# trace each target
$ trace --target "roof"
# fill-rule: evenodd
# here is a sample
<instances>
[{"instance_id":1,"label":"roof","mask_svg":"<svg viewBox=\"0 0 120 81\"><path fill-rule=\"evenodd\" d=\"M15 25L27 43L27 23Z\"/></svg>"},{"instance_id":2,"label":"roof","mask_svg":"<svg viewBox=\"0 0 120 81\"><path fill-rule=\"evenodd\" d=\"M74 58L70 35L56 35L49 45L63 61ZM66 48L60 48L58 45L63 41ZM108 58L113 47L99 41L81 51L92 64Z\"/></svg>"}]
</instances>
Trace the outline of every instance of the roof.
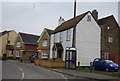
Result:
<instances>
[{"instance_id":1,"label":"roof","mask_svg":"<svg viewBox=\"0 0 120 81\"><path fill-rule=\"evenodd\" d=\"M53 33L53 30L45 28L49 36Z\"/></svg>"},{"instance_id":2,"label":"roof","mask_svg":"<svg viewBox=\"0 0 120 81\"><path fill-rule=\"evenodd\" d=\"M113 15L111 15L106 17L105 17L98 20L98 24L101 25L103 25L107 23L107 22L111 23L109 20L109 19L114 20L118 27L119 27L119 26L116 20Z\"/></svg>"},{"instance_id":3,"label":"roof","mask_svg":"<svg viewBox=\"0 0 120 81\"><path fill-rule=\"evenodd\" d=\"M30 44L37 45L37 41L39 38L39 36L30 34L22 33L21 32L19 33L25 45L26 44Z\"/></svg>"},{"instance_id":4,"label":"roof","mask_svg":"<svg viewBox=\"0 0 120 81\"><path fill-rule=\"evenodd\" d=\"M5 30L6 31L0 32L0 37L6 34L7 34L13 30L9 31Z\"/></svg>"},{"instance_id":5,"label":"roof","mask_svg":"<svg viewBox=\"0 0 120 81\"><path fill-rule=\"evenodd\" d=\"M75 24L78 24L85 16L86 15L91 11L89 11L87 12L82 14L78 16L75 17L77 18L73 18L67 21L66 21L60 25L55 29L53 33L56 33L70 28L74 27L74 21L75 19Z\"/></svg>"},{"instance_id":6,"label":"roof","mask_svg":"<svg viewBox=\"0 0 120 81\"><path fill-rule=\"evenodd\" d=\"M58 51L63 51L63 47L61 43L54 43L53 49L52 50L56 49L54 48L56 47Z\"/></svg>"}]
</instances>

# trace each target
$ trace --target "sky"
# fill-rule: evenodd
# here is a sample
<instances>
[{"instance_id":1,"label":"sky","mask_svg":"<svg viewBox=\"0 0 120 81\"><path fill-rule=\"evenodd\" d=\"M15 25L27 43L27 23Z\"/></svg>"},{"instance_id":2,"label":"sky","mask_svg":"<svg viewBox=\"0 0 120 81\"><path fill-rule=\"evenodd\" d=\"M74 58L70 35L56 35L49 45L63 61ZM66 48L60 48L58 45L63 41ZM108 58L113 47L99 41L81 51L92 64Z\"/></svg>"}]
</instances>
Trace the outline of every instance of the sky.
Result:
<instances>
[{"instance_id":1,"label":"sky","mask_svg":"<svg viewBox=\"0 0 120 81\"><path fill-rule=\"evenodd\" d=\"M11 0L11 2L6 0L5 0L0 3L0 27L3 27L0 30L0 31L7 30L14 30L18 32L21 32L33 34L40 35L44 28L55 29L58 25L58 20L60 16L64 18L66 22L69 19L73 18L73 1L59 2L49 1L49 2L45 0L44 2L42 1L24 1L26 0L19 1ZM110 15L114 15L114 16L118 22L118 0L114 1L114 2L111 0L104 2L105 0L102 2L94 2L96 1L90 2L83 2L77 1L77 15L79 15L85 12L95 10L93 9L97 9L97 10L99 14L99 18L102 18Z\"/></svg>"}]
</instances>

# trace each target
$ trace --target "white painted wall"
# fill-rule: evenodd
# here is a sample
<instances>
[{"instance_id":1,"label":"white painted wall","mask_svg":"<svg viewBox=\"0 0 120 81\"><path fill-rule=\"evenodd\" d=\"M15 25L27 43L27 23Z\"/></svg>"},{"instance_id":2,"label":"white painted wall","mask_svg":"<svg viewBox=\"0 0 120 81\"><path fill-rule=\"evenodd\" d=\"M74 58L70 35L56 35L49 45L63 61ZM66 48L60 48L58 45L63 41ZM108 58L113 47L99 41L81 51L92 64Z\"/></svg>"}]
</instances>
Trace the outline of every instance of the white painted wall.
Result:
<instances>
[{"instance_id":1,"label":"white painted wall","mask_svg":"<svg viewBox=\"0 0 120 81\"><path fill-rule=\"evenodd\" d=\"M100 42L101 38L100 40L101 35L100 37L101 30L97 23L96 22L93 18L92 15L91 17L91 21L87 21L87 15L91 15L90 13L89 13L81 20L83 21L81 21L77 24L76 31L76 40L77 56L77 66L79 61L80 62L80 66L89 66L90 64L90 62L92 62L94 58L99 57L100 57Z\"/></svg>"},{"instance_id":2,"label":"white painted wall","mask_svg":"<svg viewBox=\"0 0 120 81\"><path fill-rule=\"evenodd\" d=\"M63 40L62 45L64 50L63 51L63 61L65 61L65 51L66 47L71 47L72 45L72 40L73 36L72 38L73 34L73 28L70 29L71 33L70 41L66 41L66 37L67 29L66 31L62 31L63 33ZM51 35L50 48L50 58L52 58L52 49L54 44L53 39L54 41L54 34ZM60 32L56 33L57 35L57 41L55 42L59 43L60 39Z\"/></svg>"},{"instance_id":3,"label":"white painted wall","mask_svg":"<svg viewBox=\"0 0 120 81\"><path fill-rule=\"evenodd\" d=\"M90 62L92 62L94 58L99 57L100 57L100 39L101 41L100 36L101 30L97 23L96 22L93 18L92 16L90 17L92 18L91 21L87 21L87 16L86 16L77 24L76 29L76 40L77 56L77 65L78 67L78 62L80 62L80 66L89 66L90 64ZM72 47L72 40L73 32L73 28L71 28L71 39L70 41L66 41L66 31L67 33L66 29L64 32L63 30L63 40L62 44L64 49L63 56L63 61L65 61L65 48L68 47ZM54 44L53 42L54 38L54 34L52 34L51 37L50 52L50 58L52 58L52 49ZM56 33L57 35L57 42L59 42L60 38L59 40L60 36L60 33ZM90 13L87 15L92 15L90 14Z\"/></svg>"}]
</instances>

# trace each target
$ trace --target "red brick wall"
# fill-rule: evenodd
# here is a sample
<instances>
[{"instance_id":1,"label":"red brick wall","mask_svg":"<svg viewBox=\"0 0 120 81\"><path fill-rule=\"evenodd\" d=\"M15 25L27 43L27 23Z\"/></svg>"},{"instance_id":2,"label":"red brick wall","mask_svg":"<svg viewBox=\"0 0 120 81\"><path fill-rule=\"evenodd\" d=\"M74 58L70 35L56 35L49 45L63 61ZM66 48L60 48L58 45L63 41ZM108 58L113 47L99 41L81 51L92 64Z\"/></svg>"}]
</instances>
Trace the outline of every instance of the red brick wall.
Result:
<instances>
[{"instance_id":1,"label":"red brick wall","mask_svg":"<svg viewBox=\"0 0 120 81\"><path fill-rule=\"evenodd\" d=\"M110 54L110 60L114 61L115 63L119 64L120 67L120 54Z\"/></svg>"},{"instance_id":2,"label":"red brick wall","mask_svg":"<svg viewBox=\"0 0 120 81\"><path fill-rule=\"evenodd\" d=\"M25 45L24 51L25 50L37 50L37 46L35 45Z\"/></svg>"}]
</instances>

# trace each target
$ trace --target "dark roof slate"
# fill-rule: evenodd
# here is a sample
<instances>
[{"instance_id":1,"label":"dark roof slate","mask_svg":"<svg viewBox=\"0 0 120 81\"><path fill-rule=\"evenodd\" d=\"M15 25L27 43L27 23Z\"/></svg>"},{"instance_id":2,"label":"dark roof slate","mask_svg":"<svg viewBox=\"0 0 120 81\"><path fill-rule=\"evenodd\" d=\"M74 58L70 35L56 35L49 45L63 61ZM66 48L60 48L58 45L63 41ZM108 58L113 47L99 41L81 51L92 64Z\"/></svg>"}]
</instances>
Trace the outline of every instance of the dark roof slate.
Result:
<instances>
[{"instance_id":1,"label":"dark roof slate","mask_svg":"<svg viewBox=\"0 0 120 81\"><path fill-rule=\"evenodd\" d=\"M56 33L70 28L74 27L74 20L75 20L75 24L78 24L89 12L92 13L89 11L87 12L82 14L78 16L77 15L75 19L74 18L70 19L67 21L66 21L60 25L55 29L53 33Z\"/></svg>"},{"instance_id":2,"label":"dark roof slate","mask_svg":"<svg viewBox=\"0 0 120 81\"><path fill-rule=\"evenodd\" d=\"M4 30L6 31L0 32L0 37L4 35L10 33L8 32L12 32L10 31Z\"/></svg>"},{"instance_id":3,"label":"dark roof slate","mask_svg":"<svg viewBox=\"0 0 120 81\"><path fill-rule=\"evenodd\" d=\"M49 36L53 33L54 30L49 29L45 28Z\"/></svg>"},{"instance_id":4,"label":"dark roof slate","mask_svg":"<svg viewBox=\"0 0 120 81\"><path fill-rule=\"evenodd\" d=\"M24 43L24 44L28 44L37 45L37 42L39 38L39 36L30 34L22 33L21 32L19 33Z\"/></svg>"}]
</instances>

